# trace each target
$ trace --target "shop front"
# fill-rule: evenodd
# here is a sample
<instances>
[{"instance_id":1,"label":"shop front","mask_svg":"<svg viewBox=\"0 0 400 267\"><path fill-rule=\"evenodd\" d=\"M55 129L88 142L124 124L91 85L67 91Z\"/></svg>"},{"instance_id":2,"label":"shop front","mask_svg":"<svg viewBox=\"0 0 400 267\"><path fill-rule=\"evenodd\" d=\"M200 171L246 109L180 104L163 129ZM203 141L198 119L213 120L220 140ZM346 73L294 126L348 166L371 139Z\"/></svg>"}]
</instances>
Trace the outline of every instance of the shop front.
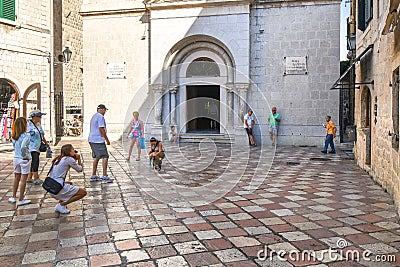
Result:
<instances>
[{"instance_id":1,"label":"shop front","mask_svg":"<svg viewBox=\"0 0 400 267\"><path fill-rule=\"evenodd\" d=\"M0 143L2 143L11 141L11 135L13 123L15 119L19 116L20 107L19 102L20 97L18 91L16 87L13 83L9 81L4 79L0 79Z\"/></svg>"}]
</instances>

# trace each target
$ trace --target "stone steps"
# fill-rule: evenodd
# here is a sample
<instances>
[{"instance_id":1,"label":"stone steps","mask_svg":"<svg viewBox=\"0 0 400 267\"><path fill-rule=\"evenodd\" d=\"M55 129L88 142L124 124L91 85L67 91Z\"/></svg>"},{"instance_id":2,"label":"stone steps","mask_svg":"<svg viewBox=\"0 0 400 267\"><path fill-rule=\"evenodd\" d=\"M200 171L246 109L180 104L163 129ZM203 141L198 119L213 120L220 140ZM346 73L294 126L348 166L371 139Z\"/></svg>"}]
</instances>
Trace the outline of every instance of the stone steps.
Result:
<instances>
[{"instance_id":1,"label":"stone steps","mask_svg":"<svg viewBox=\"0 0 400 267\"><path fill-rule=\"evenodd\" d=\"M231 138L227 135L221 134L185 134L180 137L180 142L183 143L193 143L208 142L229 144L234 144L234 137Z\"/></svg>"}]
</instances>

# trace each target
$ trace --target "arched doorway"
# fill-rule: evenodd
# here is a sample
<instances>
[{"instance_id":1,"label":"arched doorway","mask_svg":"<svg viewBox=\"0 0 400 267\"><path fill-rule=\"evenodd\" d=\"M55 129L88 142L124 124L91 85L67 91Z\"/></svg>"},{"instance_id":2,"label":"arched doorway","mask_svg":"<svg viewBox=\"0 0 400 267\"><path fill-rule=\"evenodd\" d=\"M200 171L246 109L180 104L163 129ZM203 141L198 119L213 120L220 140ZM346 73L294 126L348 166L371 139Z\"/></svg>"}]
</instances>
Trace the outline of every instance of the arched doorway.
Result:
<instances>
[{"instance_id":1,"label":"arched doorway","mask_svg":"<svg viewBox=\"0 0 400 267\"><path fill-rule=\"evenodd\" d=\"M41 96L41 90L40 83L35 83L28 87L28 88L25 92L23 98L23 116L26 117L29 115L30 111L34 110L35 109L41 109L41 100L40 102Z\"/></svg>"},{"instance_id":2,"label":"arched doorway","mask_svg":"<svg viewBox=\"0 0 400 267\"><path fill-rule=\"evenodd\" d=\"M184 38L173 47L172 47L164 62L164 71L162 77L162 84L175 87L170 96L171 102L169 110L171 114L170 125L178 124L181 132L201 134L224 134L226 129L221 129L220 125L229 126L234 124L228 122L233 109L233 93L232 89L234 82L234 64L233 57L228 48L220 41L211 36L201 35L195 35ZM175 107L177 113L175 117Z\"/></svg>"},{"instance_id":3,"label":"arched doorway","mask_svg":"<svg viewBox=\"0 0 400 267\"><path fill-rule=\"evenodd\" d=\"M18 89L14 83L6 79L0 79L0 142L3 142L11 140L11 136L12 126L14 121L19 115L20 108L19 101L20 95Z\"/></svg>"},{"instance_id":4,"label":"arched doorway","mask_svg":"<svg viewBox=\"0 0 400 267\"><path fill-rule=\"evenodd\" d=\"M365 135L366 155L365 160L365 164L370 166L371 162L371 120L371 96L370 89L366 86L365 86L362 92L361 99L361 128L362 128Z\"/></svg>"}]
</instances>

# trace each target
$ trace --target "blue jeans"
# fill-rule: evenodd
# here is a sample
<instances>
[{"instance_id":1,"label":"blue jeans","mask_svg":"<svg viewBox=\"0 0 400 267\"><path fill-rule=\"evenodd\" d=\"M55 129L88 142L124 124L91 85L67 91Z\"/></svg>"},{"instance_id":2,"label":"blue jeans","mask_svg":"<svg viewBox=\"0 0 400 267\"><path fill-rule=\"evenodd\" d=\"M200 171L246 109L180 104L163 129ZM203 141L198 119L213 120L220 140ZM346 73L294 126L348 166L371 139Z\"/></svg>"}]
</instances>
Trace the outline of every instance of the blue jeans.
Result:
<instances>
[{"instance_id":1,"label":"blue jeans","mask_svg":"<svg viewBox=\"0 0 400 267\"><path fill-rule=\"evenodd\" d=\"M333 134L328 134L326 135L325 144L323 150L323 151L327 151L328 147L328 145L330 145L332 153L333 152L335 152L334 143L334 141Z\"/></svg>"}]
</instances>

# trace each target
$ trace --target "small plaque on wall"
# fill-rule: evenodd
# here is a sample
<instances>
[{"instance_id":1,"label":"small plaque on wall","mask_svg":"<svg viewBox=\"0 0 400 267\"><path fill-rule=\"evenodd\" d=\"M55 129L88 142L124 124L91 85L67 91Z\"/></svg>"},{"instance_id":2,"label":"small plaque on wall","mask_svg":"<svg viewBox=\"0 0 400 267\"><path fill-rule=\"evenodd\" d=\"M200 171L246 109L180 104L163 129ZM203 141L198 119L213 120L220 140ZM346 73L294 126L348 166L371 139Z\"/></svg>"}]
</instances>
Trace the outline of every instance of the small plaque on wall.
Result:
<instances>
[{"instance_id":1,"label":"small plaque on wall","mask_svg":"<svg viewBox=\"0 0 400 267\"><path fill-rule=\"evenodd\" d=\"M284 57L284 64L285 66L284 75L304 75L308 74L307 63L307 56L303 57Z\"/></svg>"},{"instance_id":2,"label":"small plaque on wall","mask_svg":"<svg viewBox=\"0 0 400 267\"><path fill-rule=\"evenodd\" d=\"M126 79L126 62L121 62L109 63L108 61L107 66L107 79Z\"/></svg>"}]
</instances>

